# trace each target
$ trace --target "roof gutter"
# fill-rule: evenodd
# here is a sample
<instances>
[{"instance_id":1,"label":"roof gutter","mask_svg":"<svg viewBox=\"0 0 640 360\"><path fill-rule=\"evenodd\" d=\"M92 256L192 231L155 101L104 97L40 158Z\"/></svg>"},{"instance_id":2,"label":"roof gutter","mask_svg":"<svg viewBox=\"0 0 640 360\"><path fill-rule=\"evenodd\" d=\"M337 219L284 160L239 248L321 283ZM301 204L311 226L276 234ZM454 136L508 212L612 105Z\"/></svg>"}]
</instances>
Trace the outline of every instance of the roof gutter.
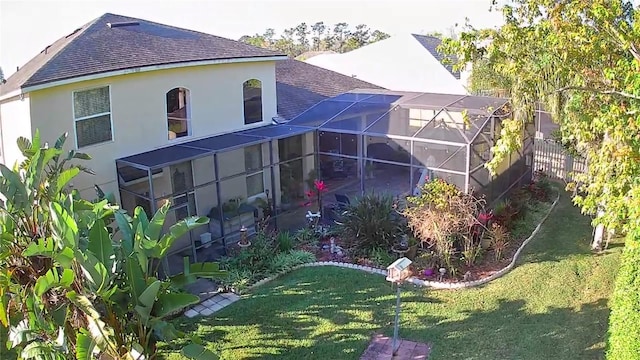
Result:
<instances>
[{"instance_id":1,"label":"roof gutter","mask_svg":"<svg viewBox=\"0 0 640 360\"><path fill-rule=\"evenodd\" d=\"M198 66L225 64L247 63L285 60L289 58L285 55L277 55L275 56L238 58L206 60L195 61L146 66L119 70L105 72L81 76L29 86L23 87L21 92L25 93L53 87L75 83L85 81L95 80L110 77L138 73L179 68Z\"/></svg>"},{"instance_id":2,"label":"roof gutter","mask_svg":"<svg viewBox=\"0 0 640 360\"><path fill-rule=\"evenodd\" d=\"M21 89L18 89L0 96L0 102L10 99L14 97L17 97L25 94L24 93Z\"/></svg>"}]
</instances>

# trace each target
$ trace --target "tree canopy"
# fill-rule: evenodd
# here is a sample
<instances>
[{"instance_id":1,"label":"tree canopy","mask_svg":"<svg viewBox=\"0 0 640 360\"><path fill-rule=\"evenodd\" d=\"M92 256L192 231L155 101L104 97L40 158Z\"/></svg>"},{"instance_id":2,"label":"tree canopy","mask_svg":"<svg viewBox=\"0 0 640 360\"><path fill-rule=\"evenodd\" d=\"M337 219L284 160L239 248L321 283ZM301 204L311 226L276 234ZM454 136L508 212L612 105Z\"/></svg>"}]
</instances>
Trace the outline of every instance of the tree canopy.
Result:
<instances>
[{"instance_id":1,"label":"tree canopy","mask_svg":"<svg viewBox=\"0 0 640 360\"><path fill-rule=\"evenodd\" d=\"M603 223L610 228L626 230L640 225L640 113L640 76L637 71L640 65L640 29L636 20L639 14L630 2L617 0L577 0L567 1L545 0L511 0L500 8L504 16L505 24L497 29L475 29L468 27L457 40L447 39L442 46L444 51L459 58L458 68L470 62L480 65L496 86L506 87L505 92L512 97L514 120L505 126L495 148L489 167L493 168L521 143L518 138L524 124L534 121L535 107L539 101L552 113L555 121L559 123L563 143L586 157L589 164L588 174L577 174L578 195L575 200L585 213L594 214L603 209L604 213L595 219L595 223Z\"/></svg>"},{"instance_id":2,"label":"tree canopy","mask_svg":"<svg viewBox=\"0 0 640 360\"><path fill-rule=\"evenodd\" d=\"M627 234L621 267L612 301L607 355L608 359L640 359L640 304L638 300L640 289L640 141L640 10L629 0L507 0L499 9L503 13L505 24L497 29L475 29L468 27L458 40L444 40L443 51L459 59L458 68L471 62L480 72L476 77L477 83L490 88L501 89L512 99L513 119L505 125L492 152L493 158L488 165L491 170L521 144L519 137L525 124L534 121L535 108L539 102L549 110L560 127L560 139L565 147L584 156L588 163L588 172L574 176L576 180L571 186L577 191L574 201L587 214L594 215L594 225L601 225Z\"/></svg>"},{"instance_id":3,"label":"tree canopy","mask_svg":"<svg viewBox=\"0 0 640 360\"><path fill-rule=\"evenodd\" d=\"M242 36L239 40L255 46L272 49L283 52L292 57L298 56L308 51L333 51L341 53L356 49L365 45L379 41L388 38L390 35L379 30L373 30L364 24L360 24L352 28L345 22L341 22L331 26L321 21L310 25L304 22L292 28L285 29L280 37L276 39L276 34L273 28L266 29L263 34L248 35Z\"/></svg>"}]
</instances>

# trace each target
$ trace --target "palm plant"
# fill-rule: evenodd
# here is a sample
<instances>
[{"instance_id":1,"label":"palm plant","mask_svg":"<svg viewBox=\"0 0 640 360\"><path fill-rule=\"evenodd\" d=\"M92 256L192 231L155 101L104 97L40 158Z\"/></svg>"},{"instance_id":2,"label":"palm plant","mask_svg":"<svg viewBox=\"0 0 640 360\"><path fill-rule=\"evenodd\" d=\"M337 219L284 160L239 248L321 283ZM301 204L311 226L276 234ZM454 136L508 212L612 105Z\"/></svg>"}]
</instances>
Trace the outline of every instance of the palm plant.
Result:
<instances>
[{"instance_id":1,"label":"palm plant","mask_svg":"<svg viewBox=\"0 0 640 360\"><path fill-rule=\"evenodd\" d=\"M164 320L171 314L199 301L198 297L178 290L199 277L218 278L224 275L215 263L185 264L184 273L162 280L158 273L158 266L176 240L188 231L206 223L209 219L193 217L178 222L165 234L162 230L170 204L164 204L150 220L141 206L130 216L106 199L91 202L80 198L78 192L68 190L67 184L85 168L68 162L75 159L89 159L88 155L71 151L63 158L63 150L66 134L60 137L53 147L42 146L37 131L32 141L22 138L17 143L26 160L12 170L0 163L0 192L5 199L0 209L0 325L9 329L9 345L21 358L64 359L152 359L156 357L156 341L186 336ZM189 357L216 357L194 339L182 352Z\"/></svg>"},{"instance_id":2,"label":"palm plant","mask_svg":"<svg viewBox=\"0 0 640 360\"><path fill-rule=\"evenodd\" d=\"M404 219L396 210L393 197L389 195L368 194L356 200L354 204L348 206L342 215L339 227L340 232L344 235L343 239L352 252L359 253L367 253L373 249L380 248L390 250L396 239L406 231L406 225Z\"/></svg>"}]
</instances>

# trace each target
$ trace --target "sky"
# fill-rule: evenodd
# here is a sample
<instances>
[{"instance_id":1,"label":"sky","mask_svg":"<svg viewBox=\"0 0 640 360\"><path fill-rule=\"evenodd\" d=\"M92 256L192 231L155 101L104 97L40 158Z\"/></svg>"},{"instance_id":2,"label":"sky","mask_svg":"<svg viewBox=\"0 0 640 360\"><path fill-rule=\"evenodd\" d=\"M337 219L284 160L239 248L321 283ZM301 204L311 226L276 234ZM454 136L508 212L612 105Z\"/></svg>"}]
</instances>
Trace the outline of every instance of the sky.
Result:
<instances>
[{"instance_id":1,"label":"sky","mask_svg":"<svg viewBox=\"0 0 640 360\"><path fill-rule=\"evenodd\" d=\"M0 64L6 78L52 42L107 12L139 18L234 39L257 33L263 33L266 28L274 28L278 35L285 29L305 21L309 25L319 21L329 24L345 22L353 26L362 23L390 34L412 33L443 32L456 24L464 25L466 17L475 27L492 27L501 24L501 17L499 13L489 11L491 0L275 0L114 0L107 1L89 0L58 1L51 0L0 0Z\"/></svg>"}]
</instances>

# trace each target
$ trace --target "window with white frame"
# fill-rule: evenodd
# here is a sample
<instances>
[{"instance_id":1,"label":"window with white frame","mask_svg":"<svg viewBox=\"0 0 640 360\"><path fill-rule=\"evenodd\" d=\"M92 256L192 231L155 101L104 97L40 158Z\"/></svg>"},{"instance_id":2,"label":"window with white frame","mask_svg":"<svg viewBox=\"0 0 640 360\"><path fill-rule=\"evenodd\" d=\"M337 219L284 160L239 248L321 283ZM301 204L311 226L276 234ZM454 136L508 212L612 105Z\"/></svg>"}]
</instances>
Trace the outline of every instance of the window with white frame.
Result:
<instances>
[{"instance_id":1,"label":"window with white frame","mask_svg":"<svg viewBox=\"0 0 640 360\"><path fill-rule=\"evenodd\" d=\"M188 136L190 135L190 122L189 99L189 93L188 89L179 87L171 90L166 93L167 116L168 128L168 140Z\"/></svg>"},{"instance_id":2,"label":"window with white frame","mask_svg":"<svg viewBox=\"0 0 640 360\"><path fill-rule=\"evenodd\" d=\"M262 153L262 147L260 144L247 147L244 149L245 155L246 186L247 188L247 197L251 197L260 194L264 192L263 164Z\"/></svg>"},{"instance_id":3,"label":"window with white frame","mask_svg":"<svg viewBox=\"0 0 640 360\"><path fill-rule=\"evenodd\" d=\"M109 86L96 88L77 91L73 91L73 107L77 147L79 148L96 144L112 141L113 139L110 99L110 91Z\"/></svg>"}]
</instances>

